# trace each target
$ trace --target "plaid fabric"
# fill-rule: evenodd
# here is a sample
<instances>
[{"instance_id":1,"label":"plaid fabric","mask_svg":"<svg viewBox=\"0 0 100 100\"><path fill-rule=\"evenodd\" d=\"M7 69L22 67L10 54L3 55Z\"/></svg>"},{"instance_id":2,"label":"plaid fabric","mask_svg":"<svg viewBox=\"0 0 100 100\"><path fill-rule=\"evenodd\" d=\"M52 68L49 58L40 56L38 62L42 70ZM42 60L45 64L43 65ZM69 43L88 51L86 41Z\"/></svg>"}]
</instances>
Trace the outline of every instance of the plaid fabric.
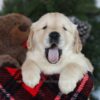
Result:
<instances>
[{"instance_id":1,"label":"plaid fabric","mask_svg":"<svg viewBox=\"0 0 100 100\"><path fill-rule=\"evenodd\" d=\"M90 73L89 72L85 75L84 76L82 80L78 83L76 89L71 93L67 95L65 95L59 92L58 84L56 83L58 83L59 75L46 76L42 74L41 73L41 78L40 82L35 88L31 88L27 86L22 82L21 71L19 69L8 67L4 68L0 68L0 100L87 100L88 97L92 89L93 85L93 80ZM66 86L65 88L67 88Z\"/></svg>"}]
</instances>

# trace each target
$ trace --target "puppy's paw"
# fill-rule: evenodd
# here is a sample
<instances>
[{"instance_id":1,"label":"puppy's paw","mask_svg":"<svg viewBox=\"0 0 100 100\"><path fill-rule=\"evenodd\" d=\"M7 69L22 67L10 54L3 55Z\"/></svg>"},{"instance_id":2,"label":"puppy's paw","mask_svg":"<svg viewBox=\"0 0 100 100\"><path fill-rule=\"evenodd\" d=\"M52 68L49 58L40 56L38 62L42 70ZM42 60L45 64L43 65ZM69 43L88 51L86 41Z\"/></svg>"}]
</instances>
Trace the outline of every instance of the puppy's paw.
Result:
<instances>
[{"instance_id":1,"label":"puppy's paw","mask_svg":"<svg viewBox=\"0 0 100 100\"><path fill-rule=\"evenodd\" d=\"M31 70L27 71L29 70L25 71L27 70L23 71L22 72L22 78L24 83L30 87L34 88L32 87L34 87L39 83L40 79L40 75L37 71L37 73Z\"/></svg>"},{"instance_id":2,"label":"puppy's paw","mask_svg":"<svg viewBox=\"0 0 100 100\"><path fill-rule=\"evenodd\" d=\"M67 94L71 92L75 89L76 85L76 83L72 83L71 81L63 80L59 80L59 86L60 90L62 93Z\"/></svg>"}]
</instances>

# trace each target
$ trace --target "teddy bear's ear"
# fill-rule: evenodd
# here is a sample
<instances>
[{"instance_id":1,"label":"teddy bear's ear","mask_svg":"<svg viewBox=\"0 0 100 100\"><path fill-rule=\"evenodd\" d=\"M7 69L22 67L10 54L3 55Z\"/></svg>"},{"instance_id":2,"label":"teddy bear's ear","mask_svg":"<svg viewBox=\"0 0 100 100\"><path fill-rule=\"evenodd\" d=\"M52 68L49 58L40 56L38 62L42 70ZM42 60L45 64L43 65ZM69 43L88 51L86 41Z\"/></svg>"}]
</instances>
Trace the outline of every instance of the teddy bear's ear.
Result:
<instances>
[{"instance_id":1,"label":"teddy bear's ear","mask_svg":"<svg viewBox=\"0 0 100 100\"><path fill-rule=\"evenodd\" d=\"M28 30L29 26L24 23L20 24L22 25L18 25L20 26L18 27L20 31L25 32Z\"/></svg>"}]
</instances>

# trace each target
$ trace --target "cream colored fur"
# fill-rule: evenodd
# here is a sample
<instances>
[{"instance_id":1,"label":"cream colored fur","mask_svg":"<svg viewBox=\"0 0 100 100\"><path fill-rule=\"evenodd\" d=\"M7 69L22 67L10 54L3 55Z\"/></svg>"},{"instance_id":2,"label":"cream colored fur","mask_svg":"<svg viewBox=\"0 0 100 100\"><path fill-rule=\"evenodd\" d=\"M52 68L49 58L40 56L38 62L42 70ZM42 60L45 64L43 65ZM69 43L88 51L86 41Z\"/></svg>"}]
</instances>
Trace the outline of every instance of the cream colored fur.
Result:
<instances>
[{"instance_id":1,"label":"cream colored fur","mask_svg":"<svg viewBox=\"0 0 100 100\"><path fill-rule=\"evenodd\" d=\"M31 30L29 38L27 43L28 47L28 50L26 59L23 65L22 66L22 74L23 80L28 86L33 87L37 85L39 83L40 79L40 73L42 72L45 74L51 75L54 74L60 74L59 82L58 84L61 91L63 93L67 94L75 89L77 82L82 79L83 75L88 71L92 72L93 70L92 64L90 62L81 52L82 46L77 29L77 26L72 23L66 16L60 13L48 13L40 18L37 22L33 23L30 30ZM48 47L49 47L48 36L51 31L56 31L60 33L61 36L59 45L57 46L62 49L62 54L60 59L58 63L54 64L49 63L46 58L45 55L45 48ZM42 28L46 26L48 27L45 29ZM64 27L68 30L64 30L63 28Z\"/></svg>"}]
</instances>

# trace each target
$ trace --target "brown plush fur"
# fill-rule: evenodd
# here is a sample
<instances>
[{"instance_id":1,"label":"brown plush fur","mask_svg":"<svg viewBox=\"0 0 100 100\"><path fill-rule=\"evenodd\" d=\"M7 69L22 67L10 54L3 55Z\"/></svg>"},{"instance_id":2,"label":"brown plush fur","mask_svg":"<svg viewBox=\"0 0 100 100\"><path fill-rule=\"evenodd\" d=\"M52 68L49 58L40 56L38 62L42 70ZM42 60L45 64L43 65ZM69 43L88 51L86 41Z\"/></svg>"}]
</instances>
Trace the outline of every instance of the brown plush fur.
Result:
<instances>
[{"instance_id":1,"label":"brown plush fur","mask_svg":"<svg viewBox=\"0 0 100 100\"><path fill-rule=\"evenodd\" d=\"M31 20L25 16L21 15L22 14L11 13L13 14L9 14L4 16L0 16L0 66L2 66L2 64L7 63L7 62L13 64L15 64L17 66L22 64L25 58L26 50L23 46L22 46L25 41L27 40L29 33L29 28L31 24ZM15 60L10 60L13 59Z\"/></svg>"}]
</instances>

